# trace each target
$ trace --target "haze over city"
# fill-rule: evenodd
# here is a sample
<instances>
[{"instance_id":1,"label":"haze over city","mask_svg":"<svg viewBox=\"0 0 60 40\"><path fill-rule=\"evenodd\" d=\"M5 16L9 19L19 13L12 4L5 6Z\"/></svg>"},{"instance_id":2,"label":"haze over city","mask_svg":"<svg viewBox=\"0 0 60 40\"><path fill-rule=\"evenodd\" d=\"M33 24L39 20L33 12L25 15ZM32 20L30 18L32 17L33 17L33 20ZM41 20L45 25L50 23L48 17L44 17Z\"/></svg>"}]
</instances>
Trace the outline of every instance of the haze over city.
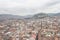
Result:
<instances>
[{"instance_id":1,"label":"haze over city","mask_svg":"<svg viewBox=\"0 0 60 40\"><path fill-rule=\"evenodd\" d=\"M19 15L23 16L27 15L31 15L36 14L41 12L48 13L58 13L60 10L60 0L0 0L0 14L8 14Z\"/></svg>"}]
</instances>

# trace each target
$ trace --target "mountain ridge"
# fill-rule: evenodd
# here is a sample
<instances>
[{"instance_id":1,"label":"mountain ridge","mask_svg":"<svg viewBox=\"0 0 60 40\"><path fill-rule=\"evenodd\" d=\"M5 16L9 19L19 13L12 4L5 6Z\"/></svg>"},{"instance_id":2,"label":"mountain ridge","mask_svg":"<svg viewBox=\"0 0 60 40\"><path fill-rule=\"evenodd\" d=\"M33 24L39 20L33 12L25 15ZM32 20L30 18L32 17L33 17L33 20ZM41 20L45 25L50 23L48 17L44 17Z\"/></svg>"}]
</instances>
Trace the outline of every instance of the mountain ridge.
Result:
<instances>
[{"instance_id":1,"label":"mountain ridge","mask_svg":"<svg viewBox=\"0 0 60 40\"><path fill-rule=\"evenodd\" d=\"M33 19L31 18L35 19L39 18L43 18L51 16L60 16L60 13L55 13L57 14L51 13L46 14L44 13L38 13L34 15L33 15L21 16L9 14L0 14L0 20L9 19Z\"/></svg>"}]
</instances>

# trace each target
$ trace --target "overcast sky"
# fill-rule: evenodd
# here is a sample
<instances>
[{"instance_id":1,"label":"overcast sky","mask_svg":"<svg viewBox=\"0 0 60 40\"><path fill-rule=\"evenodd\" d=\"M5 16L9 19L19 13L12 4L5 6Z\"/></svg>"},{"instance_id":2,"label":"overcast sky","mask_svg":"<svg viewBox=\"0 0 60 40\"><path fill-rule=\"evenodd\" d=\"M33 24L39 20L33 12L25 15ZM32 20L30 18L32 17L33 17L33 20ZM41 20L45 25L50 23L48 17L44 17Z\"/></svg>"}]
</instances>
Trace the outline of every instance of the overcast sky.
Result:
<instances>
[{"instance_id":1,"label":"overcast sky","mask_svg":"<svg viewBox=\"0 0 60 40\"><path fill-rule=\"evenodd\" d=\"M24 16L26 15L30 15L42 12L47 13L55 13L60 12L60 0L0 0L0 14L11 14Z\"/></svg>"}]
</instances>

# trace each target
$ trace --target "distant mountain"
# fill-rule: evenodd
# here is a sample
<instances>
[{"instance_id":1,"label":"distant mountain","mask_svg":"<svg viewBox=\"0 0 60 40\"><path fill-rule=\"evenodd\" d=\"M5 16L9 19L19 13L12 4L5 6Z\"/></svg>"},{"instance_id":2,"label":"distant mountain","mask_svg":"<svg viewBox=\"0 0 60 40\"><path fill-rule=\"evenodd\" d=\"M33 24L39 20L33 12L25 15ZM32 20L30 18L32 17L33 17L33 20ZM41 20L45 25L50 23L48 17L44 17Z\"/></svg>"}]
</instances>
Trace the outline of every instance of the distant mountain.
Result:
<instances>
[{"instance_id":1,"label":"distant mountain","mask_svg":"<svg viewBox=\"0 0 60 40\"><path fill-rule=\"evenodd\" d=\"M55 16L60 16L60 13L56 13L56 14L53 15Z\"/></svg>"},{"instance_id":2,"label":"distant mountain","mask_svg":"<svg viewBox=\"0 0 60 40\"><path fill-rule=\"evenodd\" d=\"M34 15L22 16L15 15L7 14L0 14L0 21L12 19L16 20L14 19L39 19L47 17L59 16L60 16L60 13L54 13L56 14L52 13L47 13L49 14L43 13L38 13Z\"/></svg>"},{"instance_id":3,"label":"distant mountain","mask_svg":"<svg viewBox=\"0 0 60 40\"><path fill-rule=\"evenodd\" d=\"M60 16L60 13L49 13L48 16Z\"/></svg>"},{"instance_id":4,"label":"distant mountain","mask_svg":"<svg viewBox=\"0 0 60 40\"><path fill-rule=\"evenodd\" d=\"M0 20L4 20L13 19L22 19L24 17L16 15L6 14L0 14Z\"/></svg>"},{"instance_id":5,"label":"distant mountain","mask_svg":"<svg viewBox=\"0 0 60 40\"><path fill-rule=\"evenodd\" d=\"M40 13L36 14L32 17L36 19L39 18L43 18L48 17L48 14L43 13Z\"/></svg>"},{"instance_id":6,"label":"distant mountain","mask_svg":"<svg viewBox=\"0 0 60 40\"><path fill-rule=\"evenodd\" d=\"M40 13L33 15L21 16L8 14L0 14L0 20L4 20L11 19L34 19L47 17L48 15L44 13Z\"/></svg>"},{"instance_id":7,"label":"distant mountain","mask_svg":"<svg viewBox=\"0 0 60 40\"><path fill-rule=\"evenodd\" d=\"M26 17L29 19L39 19L43 18L48 17L60 16L60 13L47 13L49 14L43 13L38 13L32 16L31 15Z\"/></svg>"}]
</instances>

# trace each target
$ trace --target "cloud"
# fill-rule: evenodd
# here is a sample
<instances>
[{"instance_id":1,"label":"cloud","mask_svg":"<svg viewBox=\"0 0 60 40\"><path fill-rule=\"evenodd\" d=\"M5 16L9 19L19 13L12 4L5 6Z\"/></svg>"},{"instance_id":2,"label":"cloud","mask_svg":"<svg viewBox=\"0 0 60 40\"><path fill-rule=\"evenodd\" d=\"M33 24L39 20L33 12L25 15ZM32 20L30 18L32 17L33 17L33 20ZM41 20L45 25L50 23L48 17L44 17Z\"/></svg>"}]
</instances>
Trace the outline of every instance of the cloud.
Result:
<instances>
[{"instance_id":1,"label":"cloud","mask_svg":"<svg viewBox=\"0 0 60 40\"><path fill-rule=\"evenodd\" d=\"M46 8L47 9L43 10L43 12L48 13L56 13L60 12L60 3L58 3L56 4Z\"/></svg>"},{"instance_id":2,"label":"cloud","mask_svg":"<svg viewBox=\"0 0 60 40\"><path fill-rule=\"evenodd\" d=\"M47 0L5 0L7 1L3 0L2 1L0 0L0 6L3 7L7 7L5 8L9 7L7 8L14 7L30 7L28 8L34 7L32 8L36 7L40 7L42 6L47 2L49 1Z\"/></svg>"},{"instance_id":3,"label":"cloud","mask_svg":"<svg viewBox=\"0 0 60 40\"><path fill-rule=\"evenodd\" d=\"M51 13L54 12L59 12L60 8L59 4L60 6L60 0L0 0L0 13L8 14L21 15L30 15L41 12Z\"/></svg>"}]
</instances>

